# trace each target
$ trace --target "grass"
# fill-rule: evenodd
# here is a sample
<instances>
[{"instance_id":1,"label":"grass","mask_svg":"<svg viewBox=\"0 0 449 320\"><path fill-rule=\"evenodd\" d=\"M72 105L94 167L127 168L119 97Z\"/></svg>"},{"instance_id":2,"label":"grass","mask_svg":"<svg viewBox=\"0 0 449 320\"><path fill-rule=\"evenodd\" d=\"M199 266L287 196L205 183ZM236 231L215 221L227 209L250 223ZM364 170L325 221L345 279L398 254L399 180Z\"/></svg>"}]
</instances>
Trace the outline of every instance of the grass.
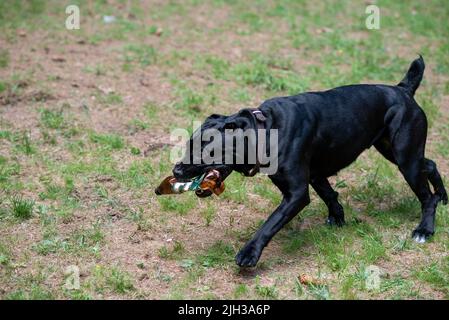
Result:
<instances>
[{"instance_id":1,"label":"grass","mask_svg":"<svg viewBox=\"0 0 449 320\"><path fill-rule=\"evenodd\" d=\"M263 285L260 283L261 281L260 277L256 277L255 282L256 282L255 289L256 293L260 298L265 299L276 299L278 296L277 290L275 285Z\"/></svg>"},{"instance_id":2,"label":"grass","mask_svg":"<svg viewBox=\"0 0 449 320\"><path fill-rule=\"evenodd\" d=\"M145 115L149 120L153 120L157 119L157 113L159 109L159 108L155 103L149 102L144 105L144 111Z\"/></svg>"},{"instance_id":3,"label":"grass","mask_svg":"<svg viewBox=\"0 0 449 320\"><path fill-rule=\"evenodd\" d=\"M95 74L97 76L102 76L106 75L107 72L105 66L101 64L97 64L99 65L89 66L85 67L84 70L86 72Z\"/></svg>"},{"instance_id":4,"label":"grass","mask_svg":"<svg viewBox=\"0 0 449 320\"><path fill-rule=\"evenodd\" d=\"M5 299L10 300L53 300L55 297L54 292L48 288L48 286L44 283L47 276L48 269L47 271L41 266L37 268L36 273L27 273L22 276L19 280L20 288L16 290L9 292L5 297Z\"/></svg>"},{"instance_id":5,"label":"grass","mask_svg":"<svg viewBox=\"0 0 449 320\"><path fill-rule=\"evenodd\" d=\"M9 51L4 49L0 49L0 68L6 68L8 65L10 60L10 56ZM2 91L1 89L0 91Z\"/></svg>"},{"instance_id":6,"label":"grass","mask_svg":"<svg viewBox=\"0 0 449 320\"><path fill-rule=\"evenodd\" d=\"M306 79L291 71L290 66L288 62L280 61L267 57L256 56L250 61L252 62L237 64L231 71L237 81L244 85L260 86L268 91L277 92L285 92L289 94L295 94L299 92L306 91L309 87Z\"/></svg>"},{"instance_id":7,"label":"grass","mask_svg":"<svg viewBox=\"0 0 449 320\"><path fill-rule=\"evenodd\" d=\"M196 91L189 88L182 88L178 90L179 102L174 106L178 109L182 110L186 110L188 114L197 115L201 113L201 106L205 103L205 99L203 95L196 92Z\"/></svg>"},{"instance_id":8,"label":"grass","mask_svg":"<svg viewBox=\"0 0 449 320\"><path fill-rule=\"evenodd\" d=\"M106 105L115 105L123 103L123 99L121 95L119 93L113 92L109 92L105 93L103 92L98 92L96 96L99 102Z\"/></svg>"},{"instance_id":9,"label":"grass","mask_svg":"<svg viewBox=\"0 0 449 320\"><path fill-rule=\"evenodd\" d=\"M152 46L144 45L139 45L131 44L124 47L123 53L123 59L124 63L122 67L124 71L131 71L134 64L138 64L141 67L146 67L153 64L157 61L157 57L158 57L156 49Z\"/></svg>"},{"instance_id":10,"label":"grass","mask_svg":"<svg viewBox=\"0 0 449 320\"><path fill-rule=\"evenodd\" d=\"M133 119L129 124L129 131L131 134L136 133L140 131L143 131L149 128L150 126L147 122L143 121L140 119Z\"/></svg>"},{"instance_id":11,"label":"grass","mask_svg":"<svg viewBox=\"0 0 449 320\"><path fill-rule=\"evenodd\" d=\"M46 127L50 129L60 129L63 127L64 123L64 117L62 111L54 111L47 109L42 109L40 112L40 117L42 124Z\"/></svg>"},{"instance_id":12,"label":"grass","mask_svg":"<svg viewBox=\"0 0 449 320\"><path fill-rule=\"evenodd\" d=\"M66 238L61 238L55 230L55 224L59 217L57 214L55 219L43 226L43 239L33 245L33 250L38 254L44 256L52 254L62 254L86 256L91 255L98 256L100 252L101 247L104 243L104 238L105 236L99 224L97 223L90 227L76 230Z\"/></svg>"},{"instance_id":13,"label":"grass","mask_svg":"<svg viewBox=\"0 0 449 320\"><path fill-rule=\"evenodd\" d=\"M165 211L169 211L178 213L180 215L185 215L192 210L195 206L195 199L189 198L187 196L183 196L182 199L180 197L176 198L172 197L162 197L158 198L158 201L162 210Z\"/></svg>"},{"instance_id":14,"label":"grass","mask_svg":"<svg viewBox=\"0 0 449 320\"><path fill-rule=\"evenodd\" d=\"M90 140L95 143L100 145L107 149L116 150L122 149L125 145L124 141L122 137L116 134L102 134L92 133L90 136Z\"/></svg>"},{"instance_id":15,"label":"grass","mask_svg":"<svg viewBox=\"0 0 449 320\"><path fill-rule=\"evenodd\" d=\"M421 269L415 271L415 275L417 279L422 280L430 284L434 287L440 290L444 293L446 299L449 295L449 276L448 278L449 270L449 260L447 256L438 262L435 262Z\"/></svg>"},{"instance_id":16,"label":"grass","mask_svg":"<svg viewBox=\"0 0 449 320\"><path fill-rule=\"evenodd\" d=\"M239 284L235 287L234 292L234 297L237 299L241 298L247 295L249 291L247 285L243 284Z\"/></svg>"},{"instance_id":17,"label":"grass","mask_svg":"<svg viewBox=\"0 0 449 320\"><path fill-rule=\"evenodd\" d=\"M11 253L7 246L0 244L0 265L4 266L8 266L10 264L11 260Z\"/></svg>"},{"instance_id":18,"label":"grass","mask_svg":"<svg viewBox=\"0 0 449 320\"><path fill-rule=\"evenodd\" d=\"M374 150L368 150L352 165L330 179L345 210L347 224L340 229L324 226L328 208L311 189L311 203L273 238L255 269L241 270L235 266L234 258L239 249L249 240L279 203L282 196L266 176L258 175L250 180L234 173L227 178L225 193L202 200L189 193L176 196L155 197L154 189L172 170L169 142L172 128L189 127L191 120L201 120L213 113L230 114L244 107L255 107L268 98L355 83L398 83L418 51L425 56L427 68L424 80L415 97L428 116L429 128L426 156L435 160L447 185L449 137L447 101L449 93L448 7L444 0L437 0L427 3L378 0L382 15L381 30L367 31L364 24L364 4L350 5L346 2L329 0L322 4L311 1L211 1L169 1L150 11L148 1L74 1L82 8L81 30L69 31L60 27L65 18L65 5L53 0L16 0L0 3L1 44L0 57L0 274L1 299L80 299L144 298L205 299L220 298L243 299L439 299L448 297L447 260L449 217L447 207L438 207L436 236L426 245L417 245L409 236L420 220L420 205L395 166L387 162ZM73 263L81 268L80 290L64 289L64 269ZM367 290L367 269L374 265L383 270L379 289ZM318 280L312 284L300 284L299 274ZM103 23L103 14L116 16L114 23ZM52 56L64 56L65 62L53 62Z\"/></svg>"},{"instance_id":19,"label":"grass","mask_svg":"<svg viewBox=\"0 0 449 320\"><path fill-rule=\"evenodd\" d=\"M330 299L330 295L328 287L324 285L315 285L317 286L311 285L309 289L310 293L315 299L322 300L328 300Z\"/></svg>"},{"instance_id":20,"label":"grass","mask_svg":"<svg viewBox=\"0 0 449 320\"><path fill-rule=\"evenodd\" d=\"M254 192L262 197L262 198L267 199L274 205L279 204L281 200L281 196L279 192L278 191L274 191L272 187L265 184L256 184L254 187Z\"/></svg>"},{"instance_id":21,"label":"grass","mask_svg":"<svg viewBox=\"0 0 449 320\"><path fill-rule=\"evenodd\" d=\"M236 253L233 247L229 244L227 244L222 241L218 241L211 246L204 254L198 256L197 259L199 264L205 267L215 267L228 265L234 261L234 257Z\"/></svg>"},{"instance_id":22,"label":"grass","mask_svg":"<svg viewBox=\"0 0 449 320\"><path fill-rule=\"evenodd\" d=\"M17 162L10 161L5 157L1 156L0 159L0 184L2 188L6 189L12 186L12 178L20 173L20 164Z\"/></svg>"},{"instance_id":23,"label":"grass","mask_svg":"<svg viewBox=\"0 0 449 320\"><path fill-rule=\"evenodd\" d=\"M0 8L0 24L4 26L14 26L12 27L22 26L27 19L33 19L40 16L45 10L46 6L46 2L42 0L32 0L25 3L20 0L13 0L7 4L3 2Z\"/></svg>"},{"instance_id":24,"label":"grass","mask_svg":"<svg viewBox=\"0 0 449 320\"><path fill-rule=\"evenodd\" d=\"M111 288L114 291L120 294L123 294L129 291L134 289L134 287L132 281L129 276L129 275L120 270L116 268L113 268L110 272L107 279L107 283Z\"/></svg>"},{"instance_id":25,"label":"grass","mask_svg":"<svg viewBox=\"0 0 449 320\"><path fill-rule=\"evenodd\" d=\"M93 270L91 279L92 283L89 283L88 286L93 286L95 291L99 294L102 294L106 292L113 292L117 294L122 295L126 293L134 290L134 285L129 274L125 272L116 266L108 267L97 265Z\"/></svg>"},{"instance_id":26,"label":"grass","mask_svg":"<svg viewBox=\"0 0 449 320\"><path fill-rule=\"evenodd\" d=\"M205 225L208 226L210 225L214 218L216 214L216 210L214 206L213 205L209 205L208 207L201 212L201 214L203 217L205 221Z\"/></svg>"},{"instance_id":27,"label":"grass","mask_svg":"<svg viewBox=\"0 0 449 320\"><path fill-rule=\"evenodd\" d=\"M16 218L21 220L25 220L30 218L32 217L35 204L35 200L26 199L19 195L15 195L17 196L13 196L10 200L10 208L12 216Z\"/></svg>"},{"instance_id":28,"label":"grass","mask_svg":"<svg viewBox=\"0 0 449 320\"><path fill-rule=\"evenodd\" d=\"M15 145L16 149L20 152L24 153L26 155L31 155L35 153L36 149L31 139L29 132L24 131L21 134L15 135L14 139L16 144Z\"/></svg>"},{"instance_id":29,"label":"grass","mask_svg":"<svg viewBox=\"0 0 449 320\"><path fill-rule=\"evenodd\" d=\"M54 300L54 297L51 292L48 291L40 286L36 285L33 285L28 291L20 290L9 293L6 297L7 300Z\"/></svg>"},{"instance_id":30,"label":"grass","mask_svg":"<svg viewBox=\"0 0 449 320\"><path fill-rule=\"evenodd\" d=\"M184 255L185 251L184 245L180 242L179 241L175 241L172 248L170 249L166 247L168 246L164 246L159 249L159 257L163 258L164 259L179 259Z\"/></svg>"}]
</instances>

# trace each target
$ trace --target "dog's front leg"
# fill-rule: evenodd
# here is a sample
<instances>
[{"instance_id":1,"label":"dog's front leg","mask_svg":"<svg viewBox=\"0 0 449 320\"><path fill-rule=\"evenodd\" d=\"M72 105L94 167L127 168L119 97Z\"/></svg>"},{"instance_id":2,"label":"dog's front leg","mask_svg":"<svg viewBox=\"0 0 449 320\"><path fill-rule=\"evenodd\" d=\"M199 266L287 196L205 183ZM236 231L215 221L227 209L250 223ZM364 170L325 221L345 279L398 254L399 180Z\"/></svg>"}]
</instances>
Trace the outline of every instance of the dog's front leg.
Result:
<instances>
[{"instance_id":1,"label":"dog's front leg","mask_svg":"<svg viewBox=\"0 0 449 320\"><path fill-rule=\"evenodd\" d=\"M245 246L239 252L236 257L236 263L242 267L250 267L255 266L259 259L264 248L278 231L304 208L310 201L307 184L297 190L293 193L284 194L284 198L279 206L257 232L251 240L247 242Z\"/></svg>"}]
</instances>

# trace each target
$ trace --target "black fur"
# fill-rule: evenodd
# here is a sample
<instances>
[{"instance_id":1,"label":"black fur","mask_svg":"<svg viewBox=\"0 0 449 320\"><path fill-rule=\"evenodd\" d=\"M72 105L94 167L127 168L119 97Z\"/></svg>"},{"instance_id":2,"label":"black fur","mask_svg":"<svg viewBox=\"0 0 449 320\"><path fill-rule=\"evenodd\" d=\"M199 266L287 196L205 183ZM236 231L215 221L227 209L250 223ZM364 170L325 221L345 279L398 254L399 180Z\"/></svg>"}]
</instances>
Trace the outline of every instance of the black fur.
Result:
<instances>
[{"instance_id":1,"label":"black fur","mask_svg":"<svg viewBox=\"0 0 449 320\"><path fill-rule=\"evenodd\" d=\"M263 249L275 234L310 202L309 195L309 184L326 203L329 210L328 224L344 225L344 211L337 198L339 194L333 190L327 179L353 162L364 150L373 146L387 159L398 166L400 171L422 205L422 220L413 233L414 238L423 241L434 233L436 204L441 201L446 205L448 198L442 180L434 162L424 157L427 132L427 122L426 115L417 103L413 96L421 81L425 67L423 58L421 57L412 63L405 77L397 86L385 85L349 85L322 92L309 92L293 96L272 98L266 101L259 107L267 119L266 124L267 129L274 128L279 129L278 171L269 177L283 194L282 202L253 237L241 250L236 257L237 264L241 266L254 266L259 259ZM255 120L250 111L245 109L231 116L213 115L206 120L202 128L215 128L222 131L226 128L255 128ZM218 168L225 178L233 170L246 173L253 165L226 166L202 165L193 165L178 163L173 171L177 178L190 178L214 167ZM429 186L429 181L433 188L433 193Z\"/></svg>"}]
</instances>

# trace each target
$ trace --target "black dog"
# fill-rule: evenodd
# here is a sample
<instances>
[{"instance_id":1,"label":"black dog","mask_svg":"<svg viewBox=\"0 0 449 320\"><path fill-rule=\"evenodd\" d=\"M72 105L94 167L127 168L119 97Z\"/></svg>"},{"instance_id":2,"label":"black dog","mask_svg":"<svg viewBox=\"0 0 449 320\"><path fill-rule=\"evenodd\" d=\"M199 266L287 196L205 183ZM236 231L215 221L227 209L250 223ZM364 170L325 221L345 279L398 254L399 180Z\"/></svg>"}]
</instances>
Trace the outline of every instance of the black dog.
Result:
<instances>
[{"instance_id":1,"label":"black dog","mask_svg":"<svg viewBox=\"0 0 449 320\"><path fill-rule=\"evenodd\" d=\"M436 205L441 201L447 205L448 197L435 163L425 157L425 148L427 132L427 120L425 114L413 97L422 79L425 66L422 56L413 62L405 77L397 86L383 85L352 85L335 88L324 92L312 92L286 97L278 97L265 101L257 110L245 109L231 116L211 115L201 127L201 131L212 127L222 132L226 129L244 129L260 127L261 122L266 129L278 129L279 135L277 173L268 176L283 194L283 201L254 236L241 250L236 257L236 263L240 266L254 266L259 259L263 249L275 234L310 202L309 183L326 204L329 211L328 224L341 226L344 222L344 211L337 199L338 193L333 190L327 179L353 162L364 150L374 146L387 159L396 165L422 205L422 220L413 233L414 240L423 242L434 233ZM255 174L259 168L259 164L228 165L224 164L189 164L184 160L174 166L173 172L175 177L182 180L197 176L213 168L219 170L224 178L234 170L250 176ZM184 159L190 159L192 155L186 154ZM430 189L429 182L433 185L434 193ZM199 196L209 196L209 192ZM203 143L202 148L208 143Z\"/></svg>"}]
</instances>

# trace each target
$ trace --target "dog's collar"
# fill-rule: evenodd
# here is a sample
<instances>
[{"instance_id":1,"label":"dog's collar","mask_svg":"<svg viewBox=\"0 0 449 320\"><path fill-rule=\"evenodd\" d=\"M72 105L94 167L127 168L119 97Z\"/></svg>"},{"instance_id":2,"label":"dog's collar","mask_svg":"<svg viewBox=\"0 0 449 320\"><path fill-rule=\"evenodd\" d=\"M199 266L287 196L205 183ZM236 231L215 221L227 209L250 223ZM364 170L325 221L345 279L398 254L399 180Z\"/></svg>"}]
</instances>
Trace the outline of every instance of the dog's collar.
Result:
<instances>
[{"instance_id":1,"label":"dog's collar","mask_svg":"<svg viewBox=\"0 0 449 320\"><path fill-rule=\"evenodd\" d=\"M251 112L255 119L257 131L256 134L256 164L248 171L243 174L246 176L251 177L255 175L259 172L260 168L260 163L258 157L258 150L259 146L258 139L258 131L262 129L265 129L265 126L266 118L262 111L256 108L257 109L250 109Z\"/></svg>"}]
</instances>

